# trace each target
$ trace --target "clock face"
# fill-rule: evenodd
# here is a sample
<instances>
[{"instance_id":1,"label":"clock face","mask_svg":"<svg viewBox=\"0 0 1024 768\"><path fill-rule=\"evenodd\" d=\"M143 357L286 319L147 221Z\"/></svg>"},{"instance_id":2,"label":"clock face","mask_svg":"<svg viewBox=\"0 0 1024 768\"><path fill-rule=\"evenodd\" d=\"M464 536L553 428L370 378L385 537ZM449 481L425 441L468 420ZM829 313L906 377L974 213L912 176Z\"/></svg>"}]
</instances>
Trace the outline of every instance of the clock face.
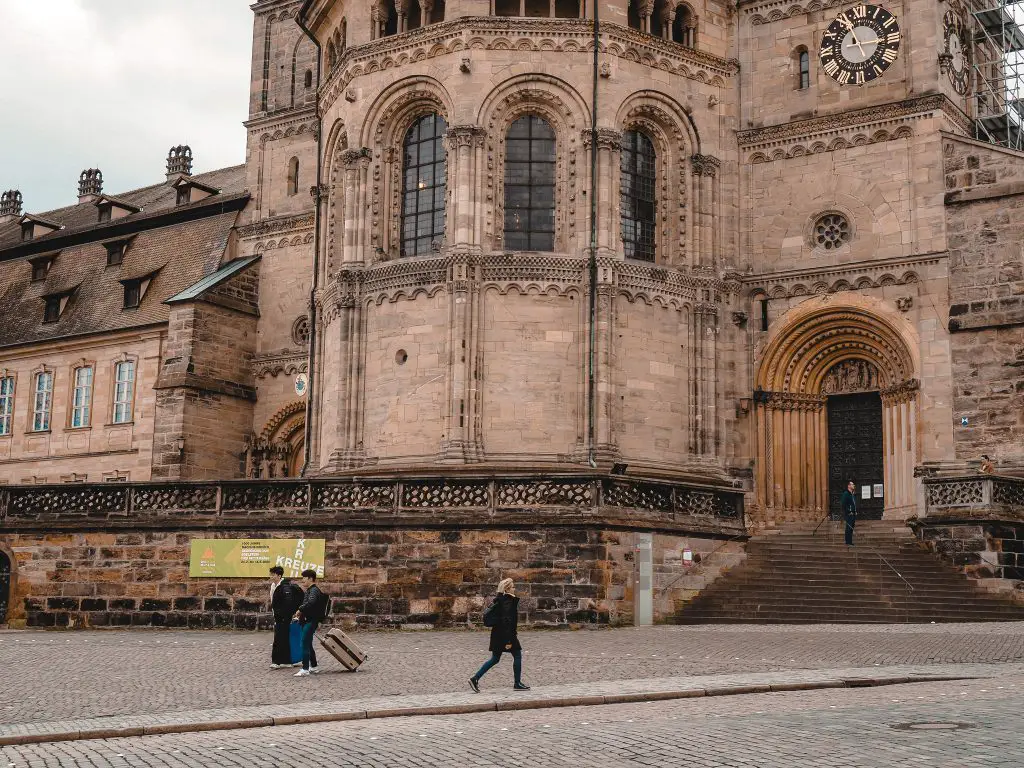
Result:
<instances>
[{"instance_id":1,"label":"clock face","mask_svg":"<svg viewBox=\"0 0 1024 768\"><path fill-rule=\"evenodd\" d=\"M963 23L959 16L953 12L946 12L944 20L944 33L946 44L946 51L951 57L948 70L949 78L955 89L961 95L966 95L968 88L969 80L968 76L969 70L964 42L965 36L965 31Z\"/></svg>"},{"instance_id":2,"label":"clock face","mask_svg":"<svg viewBox=\"0 0 1024 768\"><path fill-rule=\"evenodd\" d=\"M873 5L859 5L840 14L828 27L822 39L819 56L821 65L827 74L841 84L862 85L882 75L898 56L901 34L896 17L882 7Z\"/></svg>"}]
</instances>

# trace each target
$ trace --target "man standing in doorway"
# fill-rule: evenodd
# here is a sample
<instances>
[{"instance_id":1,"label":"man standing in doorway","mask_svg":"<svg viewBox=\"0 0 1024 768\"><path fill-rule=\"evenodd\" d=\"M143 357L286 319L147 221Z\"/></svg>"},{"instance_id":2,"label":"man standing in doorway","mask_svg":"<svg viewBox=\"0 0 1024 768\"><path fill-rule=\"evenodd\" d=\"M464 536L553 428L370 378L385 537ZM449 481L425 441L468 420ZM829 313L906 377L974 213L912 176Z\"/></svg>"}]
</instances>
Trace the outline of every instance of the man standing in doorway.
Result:
<instances>
[{"instance_id":1,"label":"man standing in doorway","mask_svg":"<svg viewBox=\"0 0 1024 768\"><path fill-rule=\"evenodd\" d=\"M854 482L850 480L841 498L841 505L843 516L845 523L845 542L847 546L853 546L853 536L857 513L857 508L855 492L856 487Z\"/></svg>"}]
</instances>

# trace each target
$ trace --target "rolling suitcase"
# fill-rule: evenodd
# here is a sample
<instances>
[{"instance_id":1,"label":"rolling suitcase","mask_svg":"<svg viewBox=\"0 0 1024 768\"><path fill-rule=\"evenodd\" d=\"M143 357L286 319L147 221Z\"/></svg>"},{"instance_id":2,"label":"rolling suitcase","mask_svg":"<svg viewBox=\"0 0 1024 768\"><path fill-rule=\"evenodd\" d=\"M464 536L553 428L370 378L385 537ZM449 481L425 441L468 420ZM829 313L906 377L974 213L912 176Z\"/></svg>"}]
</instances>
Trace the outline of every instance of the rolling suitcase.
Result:
<instances>
[{"instance_id":1,"label":"rolling suitcase","mask_svg":"<svg viewBox=\"0 0 1024 768\"><path fill-rule=\"evenodd\" d=\"M302 642L301 644L302 630L301 625L297 622L292 621L289 628L290 654L291 663L295 664L302 661Z\"/></svg>"},{"instance_id":2,"label":"rolling suitcase","mask_svg":"<svg viewBox=\"0 0 1024 768\"><path fill-rule=\"evenodd\" d=\"M344 666L348 671L354 671L366 660L366 655L358 645L345 633L339 629L333 627L326 634L318 636L321 646Z\"/></svg>"}]
</instances>

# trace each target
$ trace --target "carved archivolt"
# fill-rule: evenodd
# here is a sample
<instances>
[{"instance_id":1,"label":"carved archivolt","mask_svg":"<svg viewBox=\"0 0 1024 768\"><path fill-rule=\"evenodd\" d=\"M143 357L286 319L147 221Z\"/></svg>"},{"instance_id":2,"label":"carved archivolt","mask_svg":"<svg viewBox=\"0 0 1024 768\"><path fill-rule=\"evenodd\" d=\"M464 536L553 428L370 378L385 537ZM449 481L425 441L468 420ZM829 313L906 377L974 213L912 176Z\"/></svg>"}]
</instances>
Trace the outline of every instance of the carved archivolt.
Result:
<instances>
[{"instance_id":1,"label":"carved archivolt","mask_svg":"<svg viewBox=\"0 0 1024 768\"><path fill-rule=\"evenodd\" d=\"M844 0L813 0L807 3L778 2L766 3L759 6L746 9L751 25L762 25L842 5Z\"/></svg>"},{"instance_id":2,"label":"carved archivolt","mask_svg":"<svg viewBox=\"0 0 1024 768\"><path fill-rule=\"evenodd\" d=\"M276 249L312 244L314 236L311 232L305 235L296 235L290 238L285 237L278 240L260 241L256 243L253 250L255 254Z\"/></svg>"},{"instance_id":3,"label":"carved archivolt","mask_svg":"<svg viewBox=\"0 0 1024 768\"><path fill-rule=\"evenodd\" d=\"M821 393L825 382L837 364L847 360L862 361L872 368L876 386L885 389L915 378L917 374L916 344L912 343L915 331L900 318L884 316L880 303L862 297L843 303L833 303L828 296L808 301L788 313L766 344L756 381L757 388L772 392L789 392L816 395Z\"/></svg>"}]
</instances>

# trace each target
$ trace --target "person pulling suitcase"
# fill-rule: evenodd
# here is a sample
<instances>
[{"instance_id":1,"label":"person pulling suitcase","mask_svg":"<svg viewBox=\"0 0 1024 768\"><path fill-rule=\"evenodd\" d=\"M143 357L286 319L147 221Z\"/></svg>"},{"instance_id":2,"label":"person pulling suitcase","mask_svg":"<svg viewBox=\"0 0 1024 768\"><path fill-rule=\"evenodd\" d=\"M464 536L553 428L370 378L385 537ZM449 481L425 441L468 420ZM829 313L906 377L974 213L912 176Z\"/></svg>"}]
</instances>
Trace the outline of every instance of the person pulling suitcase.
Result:
<instances>
[{"instance_id":1,"label":"person pulling suitcase","mask_svg":"<svg viewBox=\"0 0 1024 768\"><path fill-rule=\"evenodd\" d=\"M479 681L490 669L501 661L503 653L509 652L513 658L514 690L531 690L522 680L522 648L517 635L518 609L519 598L514 593L513 579L507 578L500 581L498 585L498 592L491 606L485 611L483 619L485 626L491 627L489 650L493 654L469 680L470 687L476 694L480 692Z\"/></svg>"},{"instance_id":2,"label":"person pulling suitcase","mask_svg":"<svg viewBox=\"0 0 1024 768\"><path fill-rule=\"evenodd\" d=\"M296 677L319 673L319 669L313 644L317 628L327 615L328 596L316 585L317 574L315 570L307 569L301 573L303 585L306 589L305 598L295 613L296 617L302 625L302 668L296 673Z\"/></svg>"}]
</instances>

